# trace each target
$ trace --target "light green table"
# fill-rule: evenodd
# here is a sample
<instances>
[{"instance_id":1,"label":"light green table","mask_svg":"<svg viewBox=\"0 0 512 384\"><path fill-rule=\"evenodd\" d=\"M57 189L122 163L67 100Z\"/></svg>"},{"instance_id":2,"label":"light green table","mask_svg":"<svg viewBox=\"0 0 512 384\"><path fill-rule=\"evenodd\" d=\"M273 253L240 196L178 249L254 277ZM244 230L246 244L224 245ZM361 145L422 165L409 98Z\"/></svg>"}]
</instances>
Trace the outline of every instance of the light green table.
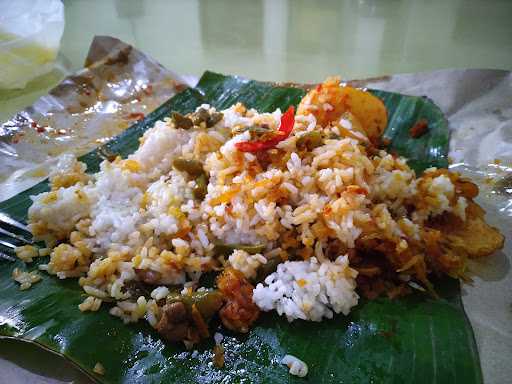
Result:
<instances>
[{"instance_id":1,"label":"light green table","mask_svg":"<svg viewBox=\"0 0 512 384\"><path fill-rule=\"evenodd\" d=\"M394 0L322 1L296 0L208 0L155 1L127 0L65 1L66 25L62 43L60 60L71 72L81 68L93 35L111 35L131 44L155 58L165 66L183 74L199 75L206 69L264 80L307 82L319 81L332 74L338 74L346 78L361 78L390 74L456 67L512 69L512 0L441 0L419 1ZM89 383L87 379L59 358L15 342L0 341L0 383L47 383L66 382ZM33 82L24 90L0 91L0 122L32 102L60 80L59 73L52 73Z\"/></svg>"}]
</instances>

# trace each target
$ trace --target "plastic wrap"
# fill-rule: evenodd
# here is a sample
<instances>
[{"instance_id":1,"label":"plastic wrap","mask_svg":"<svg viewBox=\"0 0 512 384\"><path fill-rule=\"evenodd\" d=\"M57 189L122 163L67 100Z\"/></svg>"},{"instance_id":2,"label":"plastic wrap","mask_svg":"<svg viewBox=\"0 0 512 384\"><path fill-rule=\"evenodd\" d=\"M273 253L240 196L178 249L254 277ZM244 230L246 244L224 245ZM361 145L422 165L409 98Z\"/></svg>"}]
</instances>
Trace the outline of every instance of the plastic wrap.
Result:
<instances>
[{"instance_id":1,"label":"plastic wrap","mask_svg":"<svg viewBox=\"0 0 512 384\"><path fill-rule=\"evenodd\" d=\"M64 28L64 4L59 0L0 0L0 89L24 88L29 81L52 70L58 53Z\"/></svg>"},{"instance_id":2,"label":"plastic wrap","mask_svg":"<svg viewBox=\"0 0 512 384\"><path fill-rule=\"evenodd\" d=\"M0 126L0 202L46 178L50 167L54 163L57 156L65 152L72 152L78 155L84 154L118 134L184 88L186 79L166 69L156 62L131 46L113 38L100 36L95 38L88 53L84 69L73 75L66 78L57 86L30 106L21 111Z\"/></svg>"}]
</instances>

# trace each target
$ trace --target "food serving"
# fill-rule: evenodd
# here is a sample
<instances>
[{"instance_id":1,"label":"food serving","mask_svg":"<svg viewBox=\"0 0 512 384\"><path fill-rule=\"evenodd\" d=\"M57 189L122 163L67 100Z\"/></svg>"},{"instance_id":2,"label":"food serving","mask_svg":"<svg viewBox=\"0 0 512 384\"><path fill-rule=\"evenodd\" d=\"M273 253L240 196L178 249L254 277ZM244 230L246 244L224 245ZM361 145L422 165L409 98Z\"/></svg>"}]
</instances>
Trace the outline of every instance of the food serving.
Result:
<instances>
[{"instance_id":1,"label":"food serving","mask_svg":"<svg viewBox=\"0 0 512 384\"><path fill-rule=\"evenodd\" d=\"M141 137L139 149L127 158L104 160L98 173L86 174L86 166L71 156L63 156L50 176L51 191L34 196L29 213L29 228L36 238L45 240L48 248L38 252L29 246L17 248L18 257L28 262L38 255L50 254L49 262L38 267L60 278L77 278L87 296L79 308L83 311L96 311L103 305L108 305L110 313L128 323L145 319L166 340L191 346L212 335L209 325L217 315L228 330L247 333L263 311L274 311L290 320L320 321L339 313L348 314L362 295L371 299L383 295L393 298L418 290L437 296L430 277L438 274L467 279L466 260L487 256L503 246L504 236L485 222L483 209L474 201L479 188L469 180L447 170L432 168L417 176L404 159L386 151L382 135L388 123L385 105L369 92L341 85L338 78L330 78L307 94L296 109L261 114L239 103L221 112L206 104L185 115L174 113L168 119L158 122ZM37 273L14 272L13 276L25 290L38 281ZM410 129L412 137L419 137L428 126L424 121ZM204 283L204 275L217 274L213 287Z\"/></svg>"}]
</instances>

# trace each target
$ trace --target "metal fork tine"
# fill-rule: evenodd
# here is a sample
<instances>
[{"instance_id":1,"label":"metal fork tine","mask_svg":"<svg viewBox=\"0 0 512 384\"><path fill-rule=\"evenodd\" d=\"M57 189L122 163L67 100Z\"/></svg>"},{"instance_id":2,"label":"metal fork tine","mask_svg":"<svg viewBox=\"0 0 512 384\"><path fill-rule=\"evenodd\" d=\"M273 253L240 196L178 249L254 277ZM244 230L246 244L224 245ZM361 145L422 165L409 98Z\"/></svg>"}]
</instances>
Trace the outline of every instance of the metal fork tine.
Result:
<instances>
[{"instance_id":1,"label":"metal fork tine","mask_svg":"<svg viewBox=\"0 0 512 384\"><path fill-rule=\"evenodd\" d=\"M30 232L27 226L13 219L4 213L0 212L0 223L3 222L7 224L17 228L26 232L30 233Z\"/></svg>"},{"instance_id":2,"label":"metal fork tine","mask_svg":"<svg viewBox=\"0 0 512 384\"><path fill-rule=\"evenodd\" d=\"M11 238L13 238L26 244L33 244L33 241L27 239L23 237L10 232L0 227L0 234L2 234Z\"/></svg>"},{"instance_id":3,"label":"metal fork tine","mask_svg":"<svg viewBox=\"0 0 512 384\"><path fill-rule=\"evenodd\" d=\"M17 246L8 242L1 240L0 241L0 245L2 245L9 248L14 249L17 247Z\"/></svg>"},{"instance_id":4,"label":"metal fork tine","mask_svg":"<svg viewBox=\"0 0 512 384\"><path fill-rule=\"evenodd\" d=\"M13 257L0 251L0 259L3 259L13 262L17 260Z\"/></svg>"}]
</instances>

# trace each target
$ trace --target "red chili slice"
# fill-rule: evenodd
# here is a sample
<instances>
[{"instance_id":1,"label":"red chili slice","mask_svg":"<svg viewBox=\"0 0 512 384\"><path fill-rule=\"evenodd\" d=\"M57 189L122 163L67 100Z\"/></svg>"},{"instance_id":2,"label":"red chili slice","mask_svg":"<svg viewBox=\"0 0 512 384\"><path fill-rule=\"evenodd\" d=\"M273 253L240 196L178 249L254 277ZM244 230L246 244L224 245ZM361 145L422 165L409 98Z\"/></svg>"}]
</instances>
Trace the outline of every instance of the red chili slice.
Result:
<instances>
[{"instance_id":1,"label":"red chili slice","mask_svg":"<svg viewBox=\"0 0 512 384\"><path fill-rule=\"evenodd\" d=\"M261 140L241 142L235 144L237 149L242 152L257 152L263 150L269 149L274 147L281 141L285 140L290 134L293 129L294 125L294 106L290 106L286 112L282 115L280 123L280 127L276 133L276 136L268 140L262 141Z\"/></svg>"}]
</instances>

